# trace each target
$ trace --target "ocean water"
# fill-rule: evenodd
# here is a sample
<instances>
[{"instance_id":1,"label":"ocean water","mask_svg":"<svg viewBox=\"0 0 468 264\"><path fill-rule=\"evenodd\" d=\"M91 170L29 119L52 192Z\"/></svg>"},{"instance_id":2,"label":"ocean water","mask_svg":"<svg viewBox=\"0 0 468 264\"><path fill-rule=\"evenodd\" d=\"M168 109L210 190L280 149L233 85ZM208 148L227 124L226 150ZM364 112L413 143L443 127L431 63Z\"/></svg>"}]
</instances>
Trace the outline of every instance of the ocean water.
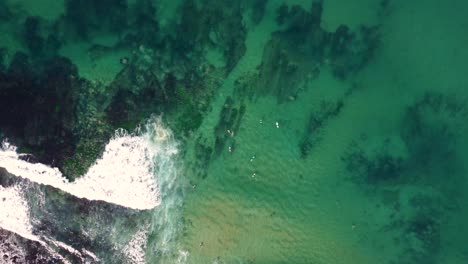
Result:
<instances>
[{"instance_id":1,"label":"ocean water","mask_svg":"<svg viewBox=\"0 0 468 264\"><path fill-rule=\"evenodd\" d=\"M433 138L430 131L450 120L449 113L424 112L429 126L418 128L429 137L410 140L420 140L427 152L412 152L404 141L405 119L409 108L428 93L460 98L460 108L465 108L464 89L467 80L463 75L466 53L463 48L463 24L467 22L462 14L468 6L461 2L442 3L434 1L388 1L392 9L383 17L378 17L376 10L379 1L357 1L346 3L339 1L324 1L324 25L333 29L343 22L351 26L380 21L383 34L382 46L373 62L362 71L352 83L336 81L326 68L295 101L277 105L275 98L262 98L254 102L249 102L239 130L236 135L236 151L231 154L227 150L211 165L205 182L187 196L186 212L191 222L187 245L194 263L206 263L216 260L220 263L463 263L467 261L464 239L464 211L466 182L464 146L465 113L456 118L453 134L445 138ZM355 179L354 172L347 169L343 157L356 145L373 155L388 141L389 154L409 161L402 173L404 178L367 184ZM348 97L340 115L328 121L319 132L320 140L305 160L301 159L298 146L311 111L323 100L339 98L350 85L357 85L356 91ZM247 45L245 64L257 65L259 51L248 51L253 46ZM453 140L457 142L452 150L458 158L440 153ZM253 30L248 37L253 42L265 41ZM423 238L418 236L413 228L426 228ZM247 71L242 60L238 71ZM212 126L206 119L207 135ZM422 158L416 155L436 155ZM453 163L445 164L454 157Z\"/></svg>"},{"instance_id":2,"label":"ocean water","mask_svg":"<svg viewBox=\"0 0 468 264\"><path fill-rule=\"evenodd\" d=\"M380 40L372 58L344 79L336 76L335 64L344 62L326 58L321 62L311 61L298 39L284 49L300 70L286 78L273 70L264 79L272 81L267 85L256 79L268 63L265 59L270 41L282 27L277 23L277 10L284 3L309 9L312 1L298 0L269 0L258 24L249 20L251 10L245 7L243 22L246 28L245 51L227 75L217 80L220 84L196 128L185 136L178 135L171 114L157 113L133 132L120 129L110 136L102 156L79 178L70 183L54 165L26 162L14 144L4 139L0 155L0 166L9 172L0 174L0 229L9 232L9 237L0 232L1 251L4 263L13 263L10 257L16 254L21 263L37 263L27 259L28 247L13 249L7 246L13 239L31 241L41 244L49 258L43 261L78 263L213 263L414 264L418 263L457 264L468 263L468 184L467 180L468 114L468 52L467 48L468 2L460 0L443 1L364 0L350 1L324 0L320 27L334 33L342 23L357 33L361 25L378 26ZM124 66L117 61L131 49L118 49L92 62L86 56L87 42L76 42L63 45L59 53L75 63L81 76L109 84ZM180 15L179 7L185 1L155 1L162 31L177 28L170 22ZM46 4L51 1L13 1L5 1L19 10L52 20L63 14L63 6L57 4L57 9L35 9L39 2ZM0 32L6 36L0 43L9 50L26 50L22 44L16 43L13 23L1 21ZM223 111L233 106L244 109L238 120L228 127L219 126ZM221 50L207 48L206 58L212 65L224 65ZM96 43L113 42L116 35L95 33ZM207 146L217 149L200 163L200 149ZM314 71L316 62L320 74L307 78L307 72ZM272 68L281 67L280 62L273 61ZM56 230L43 228L50 222ZM242 1L244 7L256 1ZM217 145L218 138L224 138L224 144Z\"/></svg>"}]
</instances>

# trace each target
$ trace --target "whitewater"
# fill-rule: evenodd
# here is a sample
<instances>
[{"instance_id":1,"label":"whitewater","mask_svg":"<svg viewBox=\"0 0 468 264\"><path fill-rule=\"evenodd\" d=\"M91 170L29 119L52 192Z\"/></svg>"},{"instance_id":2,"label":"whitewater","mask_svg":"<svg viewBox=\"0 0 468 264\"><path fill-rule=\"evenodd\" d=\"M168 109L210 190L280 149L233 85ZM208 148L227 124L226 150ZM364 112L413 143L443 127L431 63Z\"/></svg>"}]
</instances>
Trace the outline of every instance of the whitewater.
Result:
<instances>
[{"instance_id":1,"label":"whitewater","mask_svg":"<svg viewBox=\"0 0 468 264\"><path fill-rule=\"evenodd\" d=\"M101 158L96 161L85 174L73 182L69 182L58 169L39 163L32 164L20 158L25 154L17 153L17 148L4 140L0 149L0 165L13 175L24 178L37 183L52 186L77 197L92 200L98 200L138 210L152 209L161 203L160 183L158 179L163 180L173 176L173 158L177 151L177 145L170 130L164 127L160 118L146 124L143 132L138 128L132 134L122 129L118 129L113 137L106 146Z\"/></svg>"},{"instance_id":2,"label":"whitewater","mask_svg":"<svg viewBox=\"0 0 468 264\"><path fill-rule=\"evenodd\" d=\"M127 263L145 263L147 249L158 253L159 256L171 255L172 250L179 250L177 263L185 263L188 253L173 246L179 229L179 211L182 199L178 190L175 156L178 152L178 146L170 130L164 127L160 118L151 118L144 126L131 133L119 128L105 147L103 154L89 169L87 173L73 182L69 182L58 169L39 163L29 163L21 158L24 154L17 152L17 148L7 141L3 141L0 150L0 166L16 177L25 179L38 184L50 186L82 199L102 201L138 211L151 211L149 220L135 232L128 230L113 231L107 235L113 238L114 248L120 252ZM7 230L31 241L39 242L52 255L66 263L70 262L57 251L64 250L78 257L83 263L104 261L91 250L84 248L77 249L51 236L37 232L36 227L38 219L30 213L29 201L25 198L26 190L23 182L19 181L15 184L5 187L0 185L0 206L4 211L0 216L0 229ZM152 244L147 244L148 234L157 233L159 238ZM79 229L84 234L93 234L96 230L83 227ZM10 249L0 247L1 252L8 255L16 254ZM125 233L131 236L127 242ZM25 255L20 252L15 255ZM98 223L95 228L100 228ZM118 213L115 217L120 217Z\"/></svg>"}]
</instances>

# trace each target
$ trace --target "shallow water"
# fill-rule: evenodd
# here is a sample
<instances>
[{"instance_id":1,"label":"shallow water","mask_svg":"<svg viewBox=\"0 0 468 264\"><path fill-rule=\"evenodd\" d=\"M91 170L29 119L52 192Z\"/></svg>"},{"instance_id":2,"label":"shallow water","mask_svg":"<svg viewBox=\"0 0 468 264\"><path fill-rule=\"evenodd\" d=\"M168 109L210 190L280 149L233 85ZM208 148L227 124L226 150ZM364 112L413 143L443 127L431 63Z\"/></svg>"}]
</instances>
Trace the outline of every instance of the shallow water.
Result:
<instances>
[{"instance_id":1,"label":"shallow water","mask_svg":"<svg viewBox=\"0 0 468 264\"><path fill-rule=\"evenodd\" d=\"M423 174L422 179L399 183L356 184L349 179L354 172L347 171L341 158L348 151L351 143L365 136L364 148L372 148L373 143L380 144L388 138L396 141L395 155L410 155L401 141L402 120L408 107L429 91L464 98L463 88L467 81L463 74L466 63L466 53L461 47L465 37L461 30L467 19L461 14L468 6L461 2L454 3L389 1L389 13L377 18L377 0L342 5L336 1L325 1L323 25L333 28L343 22L353 27L363 23L379 23L382 28L383 42L375 60L352 81L340 82L333 79L326 69L293 101L278 105L273 98L264 98L249 103L240 128L236 135L236 151L231 154L226 151L210 167L206 180L192 193L187 196L186 212L191 222L186 244L195 263L205 263L219 258L221 263L398 263L426 263L429 259L435 263L465 263L467 254L461 233L466 233L463 222L466 181L463 150L464 113L452 128L460 137L456 152L460 163L442 168L435 164L408 163L408 174ZM321 100L339 98L353 82L358 88L348 99L340 115L330 120L320 132L321 140L306 159L301 159L297 145L302 135L310 111L318 106ZM416 214L426 211L437 211L436 224L440 231L423 238L437 240L437 248L428 252L421 241L409 234L406 226ZM427 202L416 206L410 201L424 195ZM455 157L439 156L430 162L442 163ZM436 142L422 140L429 150ZM451 170L454 175L447 175L446 169ZM457 228L462 228L462 232L455 234ZM462 109L466 105L461 98Z\"/></svg>"},{"instance_id":2,"label":"shallow water","mask_svg":"<svg viewBox=\"0 0 468 264\"><path fill-rule=\"evenodd\" d=\"M10 213L0 219L1 228L27 239L37 238L61 255L60 247L45 239L63 242L80 251L78 261L98 262L83 250L88 250L104 263L365 263L467 263L468 204L466 161L468 107L466 101L468 52L465 48L468 2L459 0L445 1L361 0L350 2L324 0L320 27L331 34L344 23L352 32L359 32L361 25L378 26L379 44L371 58L343 78L337 77L336 68L359 55L351 55L344 62L327 55L317 60L308 41L300 41L300 33L274 33L286 29L277 23L277 9L283 3L310 9L311 1L290 1L268 0L261 20L257 23L250 21L249 1L243 1L243 22L246 28L245 51L227 75L216 80L220 84L203 116L199 127L187 132L188 136L175 135L168 146L157 140L160 135L151 130L132 136L137 142L129 141L107 151L101 160L114 155L115 162L107 163L120 172L100 171L101 180L111 182L114 176L138 181L141 174L145 193L127 181L120 181L117 200L103 198L113 195L79 195L66 184L78 185L93 177L92 170L72 183L48 184L65 192L46 189L44 180L35 180L27 174L14 169L16 162L33 167L13 154L11 161L0 155L0 166L19 177L0 189L0 194L8 198L0 204L7 210L16 202L22 205L16 216ZM60 54L71 59L82 77L108 84L124 66L117 62L124 54L145 53L145 48L117 48L91 62L86 56L90 40L69 42L61 47ZM86 236L86 244L68 237L66 233L54 235L39 228L50 217L55 224L61 223L62 207L78 204L80 209L72 210L64 226ZM162 32L176 30L180 12L174 11L181 2L153 1L157 5ZM1 45L11 52L26 49L15 37L14 22L0 21L0 28L7 37ZM281 56L271 63L267 54L270 44L277 38L294 70L281 74ZM225 57L216 46L207 45L203 60L222 68ZM171 135L171 126L179 115L170 113L156 126ZM94 32L89 37L101 43L118 38L116 33ZM56 19L56 13L43 10L37 15L50 20ZM30 13L29 2L17 4L22 12ZM221 113L237 111L233 122ZM25 223L20 226L7 224L16 217ZM360 53L361 42L352 45L353 52ZM86 214L87 200L97 200ZM34 202L37 197L52 200L40 203ZM97 242L100 238L106 243L101 248ZM59 202L70 194L75 197ZM174 109L185 107L176 103Z\"/></svg>"}]
</instances>

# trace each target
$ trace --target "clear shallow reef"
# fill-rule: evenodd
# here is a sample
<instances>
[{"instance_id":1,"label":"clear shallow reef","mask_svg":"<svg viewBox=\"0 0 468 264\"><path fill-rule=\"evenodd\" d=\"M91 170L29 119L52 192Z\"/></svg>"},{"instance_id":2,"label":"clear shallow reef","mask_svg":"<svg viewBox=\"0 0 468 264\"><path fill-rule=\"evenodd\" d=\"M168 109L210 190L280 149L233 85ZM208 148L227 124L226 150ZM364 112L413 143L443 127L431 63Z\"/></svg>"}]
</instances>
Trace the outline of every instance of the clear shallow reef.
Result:
<instances>
[{"instance_id":1,"label":"clear shallow reef","mask_svg":"<svg viewBox=\"0 0 468 264\"><path fill-rule=\"evenodd\" d=\"M169 1L157 0L15 1L0 2L0 132L4 141L0 155L0 203L6 212L0 219L1 259L7 263L171 263L406 263L468 263L466 173L467 65L468 53L465 47L468 4L461 0L439 1L361 0L357 1L315 0ZM57 174L63 185L52 184L34 168L43 166ZM95 196L70 190L83 182L96 182ZM111 169L92 173L99 164L114 164ZM149 208L136 206L138 197L151 202ZM116 196L125 200L103 199Z\"/></svg>"}]
</instances>

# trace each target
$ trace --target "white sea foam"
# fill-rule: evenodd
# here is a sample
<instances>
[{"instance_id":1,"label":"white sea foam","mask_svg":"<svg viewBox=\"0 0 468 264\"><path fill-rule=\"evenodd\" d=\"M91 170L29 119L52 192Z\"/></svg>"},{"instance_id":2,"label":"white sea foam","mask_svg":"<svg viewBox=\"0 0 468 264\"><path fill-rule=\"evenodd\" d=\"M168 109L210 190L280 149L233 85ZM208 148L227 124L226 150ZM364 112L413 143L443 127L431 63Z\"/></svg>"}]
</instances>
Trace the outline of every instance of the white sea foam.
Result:
<instances>
[{"instance_id":1,"label":"white sea foam","mask_svg":"<svg viewBox=\"0 0 468 264\"><path fill-rule=\"evenodd\" d=\"M0 228L7 230L29 240L34 241L39 243L47 249L51 255L59 259L64 263L71 263L64 258L53 248L49 245L51 244L66 250L71 253L77 256L83 260L82 254L77 250L67 244L45 237L40 237L33 234L33 227L30 220L29 207L22 194L22 189L18 184L7 188L0 186L0 208L2 208L2 212L0 215Z\"/></svg>"},{"instance_id":2,"label":"white sea foam","mask_svg":"<svg viewBox=\"0 0 468 264\"><path fill-rule=\"evenodd\" d=\"M135 233L132 237L129 243L124 247L122 251L125 255L127 258L127 262L133 264L142 264L146 263L145 258L146 245L147 241L148 233L147 228L142 228L142 229Z\"/></svg>"},{"instance_id":3,"label":"white sea foam","mask_svg":"<svg viewBox=\"0 0 468 264\"><path fill-rule=\"evenodd\" d=\"M120 129L116 131L115 135L106 146L102 157L89 169L87 173L74 182L70 183L63 176L59 170L40 163L32 164L20 159L20 155L16 151L15 147L3 141L0 151L0 167L4 167L10 173L38 183L53 186L78 197L93 200L100 200L139 210L151 209L160 204L160 190L157 180L162 174L171 173L166 171L173 168L172 163L173 156L177 151L176 145L169 130L163 127L160 119L154 119L146 125L144 133L137 132L130 134Z\"/></svg>"},{"instance_id":4,"label":"white sea foam","mask_svg":"<svg viewBox=\"0 0 468 264\"><path fill-rule=\"evenodd\" d=\"M32 234L32 226L29 219L29 208L21 193L21 190L19 186L15 186L6 188L0 186L0 208L2 208L2 212L0 214L0 227L11 232L13 232L25 238L36 241L40 241L37 237Z\"/></svg>"},{"instance_id":5,"label":"white sea foam","mask_svg":"<svg viewBox=\"0 0 468 264\"><path fill-rule=\"evenodd\" d=\"M187 263L187 262L189 256L189 252L186 250L179 250L179 253L176 263L181 264Z\"/></svg>"},{"instance_id":6,"label":"white sea foam","mask_svg":"<svg viewBox=\"0 0 468 264\"><path fill-rule=\"evenodd\" d=\"M81 251L85 253L85 254L89 256L95 261L99 261L99 259L94 253L90 251L85 249L86 248L82 248Z\"/></svg>"},{"instance_id":7,"label":"white sea foam","mask_svg":"<svg viewBox=\"0 0 468 264\"><path fill-rule=\"evenodd\" d=\"M176 181L177 176L174 156L177 152L177 146L170 131L163 127L159 119L154 119L145 126L144 132L138 131L131 133L121 130L117 130L114 137L109 141L101 158L89 169L87 173L74 182L69 183L57 169L38 163L32 164L20 159L21 155L17 153L17 148L4 141L0 150L0 166L8 170L11 174L28 179L36 183L48 185L58 188L75 196L92 200L99 200L141 210L157 207L155 211L152 223L139 231L133 236L129 243L121 248L122 252L127 258L130 263L145 263L148 232L158 232L159 241L157 245L159 253L168 254L171 250L170 241L175 238L177 228L173 218L178 216L181 200ZM97 259L94 254L83 249L78 251L58 241L32 236L50 249L60 247L76 255L81 252L80 259L87 255ZM186 255L182 254L180 260L185 260ZM164 204L160 207L161 199L164 199ZM29 219L26 214L23 219Z\"/></svg>"}]
</instances>

